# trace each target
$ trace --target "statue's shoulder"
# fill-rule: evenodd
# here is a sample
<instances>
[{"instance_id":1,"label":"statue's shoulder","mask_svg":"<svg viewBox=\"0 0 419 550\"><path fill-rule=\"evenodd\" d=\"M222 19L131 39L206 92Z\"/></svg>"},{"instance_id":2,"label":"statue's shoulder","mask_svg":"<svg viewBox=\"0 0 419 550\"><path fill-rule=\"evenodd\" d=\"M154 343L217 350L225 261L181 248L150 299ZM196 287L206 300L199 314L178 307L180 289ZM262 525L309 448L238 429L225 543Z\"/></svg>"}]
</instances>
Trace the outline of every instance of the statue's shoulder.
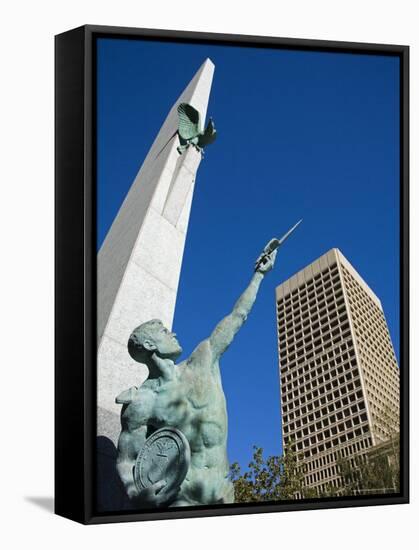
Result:
<instances>
[{"instance_id":1,"label":"statue's shoulder","mask_svg":"<svg viewBox=\"0 0 419 550\"><path fill-rule=\"evenodd\" d=\"M126 405L135 401L141 401L148 400L152 397L159 386L159 381L148 379L139 386L133 386L127 390L125 390L118 395L115 399L115 403Z\"/></svg>"},{"instance_id":2,"label":"statue's shoulder","mask_svg":"<svg viewBox=\"0 0 419 550\"><path fill-rule=\"evenodd\" d=\"M116 404L121 404L125 405L131 403L138 395L140 391L139 387L134 386L126 390L125 390L118 395L115 399Z\"/></svg>"},{"instance_id":3,"label":"statue's shoulder","mask_svg":"<svg viewBox=\"0 0 419 550\"><path fill-rule=\"evenodd\" d=\"M212 351L209 339L205 339L196 347L190 356L186 361L187 365L194 363L194 364L198 363L202 366L209 366L212 361Z\"/></svg>"}]
</instances>

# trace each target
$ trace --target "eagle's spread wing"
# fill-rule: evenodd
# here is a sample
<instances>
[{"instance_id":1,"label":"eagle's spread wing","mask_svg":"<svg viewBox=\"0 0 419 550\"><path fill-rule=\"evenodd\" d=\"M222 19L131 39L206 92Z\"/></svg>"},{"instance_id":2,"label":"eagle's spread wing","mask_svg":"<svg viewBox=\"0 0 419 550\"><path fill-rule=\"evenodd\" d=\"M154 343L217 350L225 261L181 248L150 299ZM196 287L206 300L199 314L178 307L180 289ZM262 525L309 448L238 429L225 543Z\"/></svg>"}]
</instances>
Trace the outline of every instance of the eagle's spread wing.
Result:
<instances>
[{"instance_id":1,"label":"eagle's spread wing","mask_svg":"<svg viewBox=\"0 0 419 550\"><path fill-rule=\"evenodd\" d=\"M178 106L177 110L179 117L179 127L178 131L181 138L185 140L188 140L197 136L200 132L200 117L199 113L195 108L190 105L186 103L183 103Z\"/></svg>"},{"instance_id":2,"label":"eagle's spread wing","mask_svg":"<svg viewBox=\"0 0 419 550\"><path fill-rule=\"evenodd\" d=\"M212 119L210 119L204 133L200 135L198 143L198 145L202 148L206 147L209 144L213 142L216 138L216 130L213 122Z\"/></svg>"}]
</instances>

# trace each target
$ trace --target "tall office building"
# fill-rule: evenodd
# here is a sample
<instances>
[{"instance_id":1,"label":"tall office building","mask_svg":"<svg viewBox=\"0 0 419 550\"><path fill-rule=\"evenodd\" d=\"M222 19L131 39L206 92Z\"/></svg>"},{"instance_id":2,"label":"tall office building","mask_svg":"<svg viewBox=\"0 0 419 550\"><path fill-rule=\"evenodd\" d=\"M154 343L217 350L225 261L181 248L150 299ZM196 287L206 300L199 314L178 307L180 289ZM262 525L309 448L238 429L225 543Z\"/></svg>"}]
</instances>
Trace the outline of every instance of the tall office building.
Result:
<instances>
[{"instance_id":1,"label":"tall office building","mask_svg":"<svg viewBox=\"0 0 419 550\"><path fill-rule=\"evenodd\" d=\"M340 456L353 461L353 456L366 454L373 447L388 440L392 431L391 423L383 419L390 418L397 421L399 408L399 369L380 301L338 249L333 249L277 287L276 292L281 383L282 427L284 444L294 443L304 465L304 486L315 488L319 494L332 487L339 488L342 483L337 464Z\"/></svg>"}]
</instances>

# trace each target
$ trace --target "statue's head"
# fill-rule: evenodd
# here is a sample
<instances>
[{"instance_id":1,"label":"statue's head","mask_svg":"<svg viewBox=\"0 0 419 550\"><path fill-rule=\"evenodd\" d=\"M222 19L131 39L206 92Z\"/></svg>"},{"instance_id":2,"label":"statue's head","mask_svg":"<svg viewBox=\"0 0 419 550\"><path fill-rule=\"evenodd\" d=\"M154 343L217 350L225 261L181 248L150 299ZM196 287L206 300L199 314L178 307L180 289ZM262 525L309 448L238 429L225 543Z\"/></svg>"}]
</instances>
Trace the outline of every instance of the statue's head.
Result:
<instances>
[{"instance_id":1,"label":"statue's head","mask_svg":"<svg viewBox=\"0 0 419 550\"><path fill-rule=\"evenodd\" d=\"M182 349L177 340L175 333L170 332L159 319L155 319L146 322L137 327L132 333L129 338L128 345L128 350L132 358L139 362L146 363L154 352L160 357L175 360L182 353Z\"/></svg>"}]
</instances>

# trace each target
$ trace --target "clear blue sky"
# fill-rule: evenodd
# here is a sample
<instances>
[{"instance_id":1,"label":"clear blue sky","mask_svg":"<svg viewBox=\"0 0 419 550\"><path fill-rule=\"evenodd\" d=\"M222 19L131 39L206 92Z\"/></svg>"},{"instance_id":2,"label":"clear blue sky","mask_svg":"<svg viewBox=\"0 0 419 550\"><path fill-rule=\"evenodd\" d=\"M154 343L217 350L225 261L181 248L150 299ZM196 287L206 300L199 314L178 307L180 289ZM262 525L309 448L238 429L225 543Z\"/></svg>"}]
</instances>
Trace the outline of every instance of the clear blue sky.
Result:
<instances>
[{"instance_id":1,"label":"clear blue sky","mask_svg":"<svg viewBox=\"0 0 419 550\"><path fill-rule=\"evenodd\" d=\"M263 447L268 455L281 453L279 386L274 287L334 246L339 248L381 299L397 355L399 356L399 62L397 57L154 42L100 38L98 46L98 244L99 248L170 107L208 56L215 63L215 73L207 116L213 116L218 133L216 142L208 147L197 177L176 308L174 328L187 356L228 312L251 278L253 262L270 237L280 236L301 217L304 222L281 250L274 270L266 277L251 315L220 363L229 412L229 459L247 467L254 444Z\"/></svg>"}]
</instances>

